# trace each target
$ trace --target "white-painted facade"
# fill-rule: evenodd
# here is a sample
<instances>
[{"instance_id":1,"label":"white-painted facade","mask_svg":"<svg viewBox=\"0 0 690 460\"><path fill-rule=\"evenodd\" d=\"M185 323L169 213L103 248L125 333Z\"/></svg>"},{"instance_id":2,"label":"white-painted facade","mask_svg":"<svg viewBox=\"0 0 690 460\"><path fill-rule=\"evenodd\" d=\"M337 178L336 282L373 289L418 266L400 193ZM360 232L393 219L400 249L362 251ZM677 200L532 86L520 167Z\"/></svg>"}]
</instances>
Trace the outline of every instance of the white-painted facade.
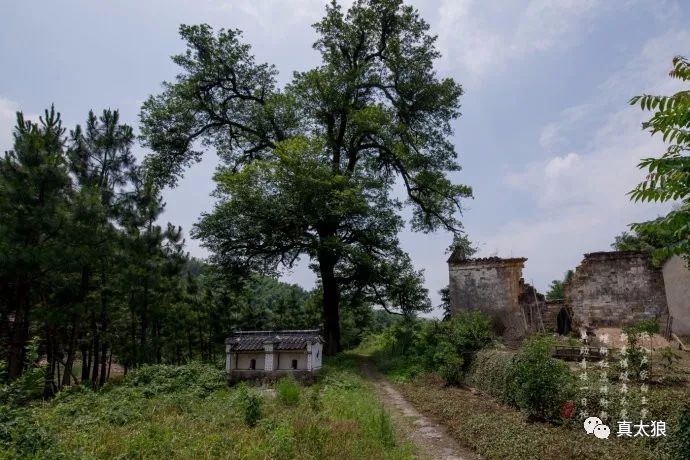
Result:
<instances>
[{"instance_id":1,"label":"white-painted facade","mask_svg":"<svg viewBox=\"0 0 690 460\"><path fill-rule=\"evenodd\" d=\"M305 371L310 372L318 370L322 367L323 341L316 331L270 331L266 332L256 331L235 333L233 337L226 340L226 372L231 373L235 371L262 371L267 373L274 371Z\"/></svg>"}]
</instances>

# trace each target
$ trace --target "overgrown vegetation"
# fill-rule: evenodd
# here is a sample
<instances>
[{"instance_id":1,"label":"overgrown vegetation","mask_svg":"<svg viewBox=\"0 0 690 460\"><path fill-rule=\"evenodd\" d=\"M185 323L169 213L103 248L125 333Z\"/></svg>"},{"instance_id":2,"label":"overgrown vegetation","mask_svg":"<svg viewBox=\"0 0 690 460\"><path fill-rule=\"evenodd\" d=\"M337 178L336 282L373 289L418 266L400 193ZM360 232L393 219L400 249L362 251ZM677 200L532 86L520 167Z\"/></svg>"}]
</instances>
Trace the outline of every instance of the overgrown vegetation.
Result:
<instances>
[{"instance_id":1,"label":"overgrown vegetation","mask_svg":"<svg viewBox=\"0 0 690 460\"><path fill-rule=\"evenodd\" d=\"M472 449L487 459L510 459L514 458L539 459L570 458L588 460L612 459L617 458L629 460L687 459L688 446L687 430L684 435L676 437L675 429L664 439L639 437L635 438L617 438L614 425L610 439L600 442L585 433L579 420L561 424L528 420L523 413L484 395L474 394L464 389L447 386L431 377L402 383L396 385L402 394L420 410L433 416L447 427L450 434L462 444ZM679 401L683 401L689 396L687 391L663 389L653 393L649 405L655 409L654 416L667 421L669 428L681 426L677 421Z\"/></svg>"},{"instance_id":2,"label":"overgrown vegetation","mask_svg":"<svg viewBox=\"0 0 690 460\"><path fill-rule=\"evenodd\" d=\"M62 391L53 401L36 403L19 409L0 404L0 458L72 459L77 458L132 458L153 459L222 458L226 457L256 459L329 458L402 459L414 457L412 447L396 439L389 417L382 409L369 385L360 378L346 359L326 365L321 384L313 387L297 387L306 397L293 400L287 405L277 397L248 385L226 388L223 372L211 366L196 363L180 366L156 365L143 367L130 373L121 384L109 384L95 391L82 386ZM318 405L312 405L313 394L318 394Z\"/></svg>"},{"instance_id":3,"label":"overgrown vegetation","mask_svg":"<svg viewBox=\"0 0 690 460\"><path fill-rule=\"evenodd\" d=\"M398 322L380 334L372 336L362 344L361 352L371 354L381 369L391 378L405 380L425 372L437 372L450 384L459 383L471 362L474 353L491 343L493 339L490 321L486 316L477 311L459 313L446 321L406 318Z\"/></svg>"},{"instance_id":4,"label":"overgrown vegetation","mask_svg":"<svg viewBox=\"0 0 690 460\"><path fill-rule=\"evenodd\" d=\"M533 336L526 342L510 364L507 374L508 380L507 390L502 399L513 403L519 408L527 413L529 417L547 421L561 421L561 408L565 402L574 397L575 391L574 384L575 380L566 363L551 357L553 342L550 338L541 336Z\"/></svg>"}]
</instances>

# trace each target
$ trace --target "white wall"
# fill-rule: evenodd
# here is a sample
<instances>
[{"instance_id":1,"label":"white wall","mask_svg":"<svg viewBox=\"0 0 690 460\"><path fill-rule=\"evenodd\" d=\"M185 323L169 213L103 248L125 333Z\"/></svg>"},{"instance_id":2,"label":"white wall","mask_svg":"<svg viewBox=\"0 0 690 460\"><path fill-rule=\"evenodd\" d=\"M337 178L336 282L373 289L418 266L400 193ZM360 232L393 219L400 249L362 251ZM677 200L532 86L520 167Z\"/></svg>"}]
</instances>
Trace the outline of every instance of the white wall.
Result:
<instances>
[{"instance_id":1,"label":"white wall","mask_svg":"<svg viewBox=\"0 0 690 460\"><path fill-rule=\"evenodd\" d=\"M663 274L669 313L673 318L672 323L672 331L680 336L690 336L690 272L684 259L680 256L674 255L663 265Z\"/></svg>"},{"instance_id":2,"label":"white wall","mask_svg":"<svg viewBox=\"0 0 690 460\"><path fill-rule=\"evenodd\" d=\"M292 369L292 360L297 359L297 370L307 370L307 355L305 350L300 352L274 352L274 365L276 369L283 370L287 370Z\"/></svg>"},{"instance_id":3,"label":"white wall","mask_svg":"<svg viewBox=\"0 0 690 460\"><path fill-rule=\"evenodd\" d=\"M322 364L323 352L323 348L321 343L315 343L312 347L312 369L317 369L321 368Z\"/></svg>"},{"instance_id":4,"label":"white wall","mask_svg":"<svg viewBox=\"0 0 690 460\"><path fill-rule=\"evenodd\" d=\"M238 360L236 368L240 370L246 370L250 369L250 365L251 359L256 359L256 370L264 370L264 352L257 352L255 353L238 353Z\"/></svg>"}]
</instances>

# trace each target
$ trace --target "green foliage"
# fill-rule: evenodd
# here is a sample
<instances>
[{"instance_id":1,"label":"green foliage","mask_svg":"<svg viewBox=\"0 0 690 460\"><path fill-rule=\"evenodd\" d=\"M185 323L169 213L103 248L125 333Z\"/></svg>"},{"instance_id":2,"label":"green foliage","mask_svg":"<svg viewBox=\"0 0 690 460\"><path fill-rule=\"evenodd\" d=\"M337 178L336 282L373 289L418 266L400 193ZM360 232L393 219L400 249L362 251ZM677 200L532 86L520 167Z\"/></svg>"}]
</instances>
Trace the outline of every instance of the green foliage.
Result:
<instances>
[{"instance_id":1,"label":"green foliage","mask_svg":"<svg viewBox=\"0 0 690 460\"><path fill-rule=\"evenodd\" d=\"M525 411L531 418L552 421L560 420L560 408L563 403L572 397L574 389L574 379L566 363L551 357L552 340L548 337L534 336L527 341L515 358L511 367L508 387L510 398L521 409Z\"/></svg>"},{"instance_id":2,"label":"green foliage","mask_svg":"<svg viewBox=\"0 0 690 460\"><path fill-rule=\"evenodd\" d=\"M435 372L442 376L448 384L456 384L460 382L475 353L490 344L493 339L489 318L477 311L460 312L447 321L436 321L407 319L396 323L379 335L370 337L363 345L362 349L372 354L384 372L395 379L405 380L424 372Z\"/></svg>"},{"instance_id":3,"label":"green foliage","mask_svg":"<svg viewBox=\"0 0 690 460\"><path fill-rule=\"evenodd\" d=\"M623 327L623 332L627 335L629 339L633 336L632 338L635 339L641 334L646 334L651 335L660 333L660 325L657 319L652 318L639 321L634 324Z\"/></svg>"},{"instance_id":4,"label":"green foliage","mask_svg":"<svg viewBox=\"0 0 690 460\"><path fill-rule=\"evenodd\" d=\"M312 385L311 391L309 393L309 405L311 409L314 413L318 413L323 409L323 405L321 397L321 385L317 383L317 384Z\"/></svg>"},{"instance_id":5,"label":"green foliage","mask_svg":"<svg viewBox=\"0 0 690 460\"><path fill-rule=\"evenodd\" d=\"M677 418L672 425L671 430L668 434L668 441L667 446L670 456L674 460L690 460L690 403L686 402L683 406Z\"/></svg>"},{"instance_id":6,"label":"green foliage","mask_svg":"<svg viewBox=\"0 0 690 460\"><path fill-rule=\"evenodd\" d=\"M276 394L279 401L287 406L295 405L299 402L301 390L300 386L293 376L288 376L280 379L276 384Z\"/></svg>"},{"instance_id":7,"label":"green foliage","mask_svg":"<svg viewBox=\"0 0 690 460\"><path fill-rule=\"evenodd\" d=\"M382 442L384 446L391 447L395 445L395 432L390 416L383 406L380 406L378 413L374 413L375 420L374 425L377 431L376 435Z\"/></svg>"},{"instance_id":8,"label":"green foliage","mask_svg":"<svg viewBox=\"0 0 690 460\"><path fill-rule=\"evenodd\" d=\"M226 386L224 372L211 366L197 362L181 366L157 365L146 365L132 371L127 377L125 381L127 385L139 389L146 398L162 394L178 392L192 394L198 397L204 397Z\"/></svg>"},{"instance_id":9,"label":"green foliage","mask_svg":"<svg viewBox=\"0 0 690 460\"><path fill-rule=\"evenodd\" d=\"M643 226L637 226L630 232L624 232L615 237L614 243L610 246L616 250L621 251L635 251L651 253L653 262L656 266L661 266L666 259L671 255L663 249L675 243L675 236L665 226L647 225ZM651 222L662 224L664 219L661 217Z\"/></svg>"},{"instance_id":10,"label":"green foliage","mask_svg":"<svg viewBox=\"0 0 690 460\"><path fill-rule=\"evenodd\" d=\"M494 349L486 349L478 352L475 356L464 381L468 385L476 388L483 392L492 396L500 401L511 402L512 398L509 391L510 381L512 375L513 353Z\"/></svg>"},{"instance_id":11,"label":"green foliage","mask_svg":"<svg viewBox=\"0 0 690 460\"><path fill-rule=\"evenodd\" d=\"M254 428L262 416L262 405L263 401L261 396L253 392L247 393L247 395L243 405L244 413L244 420L247 425Z\"/></svg>"},{"instance_id":12,"label":"green foliage","mask_svg":"<svg viewBox=\"0 0 690 460\"><path fill-rule=\"evenodd\" d=\"M662 260L672 254L679 254L690 258L690 157L687 153L690 148L690 91L682 90L671 96L644 95L633 97L630 101L630 105L639 105L642 110L654 112L653 116L642 126L652 134L659 134L664 142L669 144L666 150L659 158L646 158L641 160L638 167L647 170L645 180L629 193L632 200L660 202L674 201L678 202L677 207L666 216L649 222L633 224L632 229L642 235L659 235L660 248L655 248L655 258ZM678 56L673 59L673 68L669 75L683 82L690 80L690 64L686 58Z\"/></svg>"},{"instance_id":13,"label":"green foliage","mask_svg":"<svg viewBox=\"0 0 690 460\"><path fill-rule=\"evenodd\" d=\"M564 288L565 284L571 280L574 274L573 270L568 270L565 274L563 280L553 280L550 285L546 297L549 300L556 300L565 299L565 292Z\"/></svg>"},{"instance_id":14,"label":"green foliage","mask_svg":"<svg viewBox=\"0 0 690 460\"><path fill-rule=\"evenodd\" d=\"M5 385L0 386L0 404L6 404L12 407L16 407L24 405L30 401L38 399L43 396L47 370L45 366L40 366L37 364L39 356L38 353L39 337L35 337L27 344L27 348L24 366L27 370L14 380ZM1 367L5 367L3 362Z\"/></svg>"},{"instance_id":15,"label":"green foliage","mask_svg":"<svg viewBox=\"0 0 690 460\"><path fill-rule=\"evenodd\" d=\"M32 458L60 458L55 448L55 440L43 426L37 426L29 411L24 409L14 408L0 404L0 457L9 459Z\"/></svg>"},{"instance_id":16,"label":"green foliage","mask_svg":"<svg viewBox=\"0 0 690 460\"><path fill-rule=\"evenodd\" d=\"M162 92L147 99L141 109L141 126L144 143L155 152L145 160L151 176L160 184L175 184L187 166L201 158L200 145L212 145L224 163L216 176L218 205L196 225L194 233L212 253L212 261L241 276L255 270L268 274L293 265L300 256L307 257L321 281L326 350L329 355L341 350L338 315L341 300L372 302L402 312L428 311L431 307L423 282L423 273L414 269L408 255L401 250L397 235L405 223L400 215L403 204L410 206L412 230L428 232L446 228L459 236L461 201L473 194L470 187L452 182L448 173L460 170L452 141L452 121L459 116L461 86L449 78L439 78L433 66L439 55L427 24L414 9L397 0L355 2L345 14L336 2L327 5L324 18L314 25L318 37L314 45L322 60L314 69L294 73L290 82L280 89L274 66L257 63L238 30L213 31L208 25L180 26L180 34L188 49L172 59L181 68L174 82L166 83ZM407 196L404 204L392 192L397 177L403 182Z\"/></svg>"},{"instance_id":17,"label":"green foliage","mask_svg":"<svg viewBox=\"0 0 690 460\"><path fill-rule=\"evenodd\" d=\"M365 384L352 367L357 364L347 357L326 364L323 370L324 381L320 393L320 410L316 412L309 409L306 397L293 406L286 406L275 398L261 398L257 390L241 383L234 388L221 387L204 396L188 391L180 384L185 378L177 365L167 372L162 365L158 370L178 382L164 391L155 388L155 393L145 397L145 388L160 387L160 382L147 370L136 379L137 385L128 379L120 385L107 385L95 392L81 386L62 392L54 399L28 408L12 409L0 405L0 458L91 458L98 459L121 458L225 458L229 453L239 458L353 458L408 459L415 458L410 443L395 440L390 420L384 413L370 385ZM192 380L189 385L195 386L200 383Z\"/></svg>"}]
</instances>

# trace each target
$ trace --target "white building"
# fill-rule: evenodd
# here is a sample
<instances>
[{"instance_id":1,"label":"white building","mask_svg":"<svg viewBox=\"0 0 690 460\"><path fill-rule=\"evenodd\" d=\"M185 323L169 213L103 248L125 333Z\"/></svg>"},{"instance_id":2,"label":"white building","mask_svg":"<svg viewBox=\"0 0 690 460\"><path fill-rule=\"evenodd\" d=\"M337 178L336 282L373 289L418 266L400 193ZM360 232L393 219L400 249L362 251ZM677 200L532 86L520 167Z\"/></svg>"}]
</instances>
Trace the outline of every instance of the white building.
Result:
<instances>
[{"instance_id":1,"label":"white building","mask_svg":"<svg viewBox=\"0 0 690 460\"><path fill-rule=\"evenodd\" d=\"M230 383L242 380L273 380L292 373L296 378L308 382L313 380L314 375L322 366L323 340L318 330L313 330L253 331L237 331L226 339L226 372Z\"/></svg>"}]
</instances>

